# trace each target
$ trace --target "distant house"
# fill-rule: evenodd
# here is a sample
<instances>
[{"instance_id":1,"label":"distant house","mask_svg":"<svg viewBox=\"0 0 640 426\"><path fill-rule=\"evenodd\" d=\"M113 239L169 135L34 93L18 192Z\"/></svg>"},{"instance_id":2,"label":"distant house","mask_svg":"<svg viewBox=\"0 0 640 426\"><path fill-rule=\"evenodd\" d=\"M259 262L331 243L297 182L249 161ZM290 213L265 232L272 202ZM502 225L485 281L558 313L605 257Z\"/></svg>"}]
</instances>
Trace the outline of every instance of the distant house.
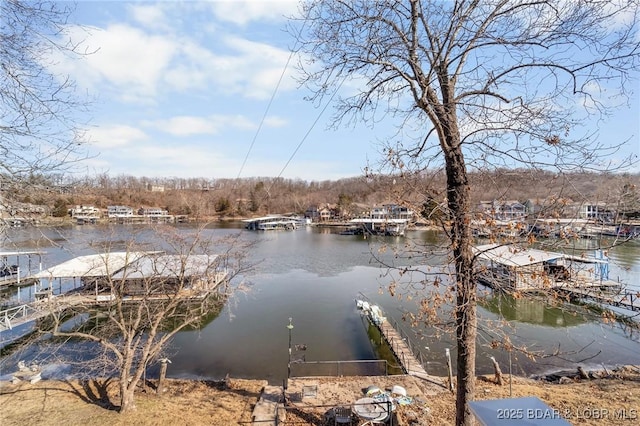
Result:
<instances>
[{"instance_id":1,"label":"distant house","mask_svg":"<svg viewBox=\"0 0 640 426\"><path fill-rule=\"evenodd\" d=\"M578 214L581 219L591 220L605 222L611 222L615 217L615 212L607 207L607 204L603 202L599 202L597 203L583 203L580 205Z\"/></svg>"},{"instance_id":2,"label":"distant house","mask_svg":"<svg viewBox=\"0 0 640 426\"><path fill-rule=\"evenodd\" d=\"M527 206L526 206L518 201L512 200L504 201L495 200L491 201L481 201L479 207L480 212L487 217L497 220L516 221L524 220L527 215Z\"/></svg>"},{"instance_id":3,"label":"distant house","mask_svg":"<svg viewBox=\"0 0 640 426\"><path fill-rule=\"evenodd\" d=\"M393 204L387 204L383 206L389 211L390 218L395 219L404 219L409 221L413 219L415 214L412 210L404 206Z\"/></svg>"},{"instance_id":4,"label":"distant house","mask_svg":"<svg viewBox=\"0 0 640 426\"><path fill-rule=\"evenodd\" d=\"M138 214L143 216L150 217L160 217L167 216L169 215L168 211L157 207L151 207L149 208L141 208L138 210Z\"/></svg>"},{"instance_id":5,"label":"distant house","mask_svg":"<svg viewBox=\"0 0 640 426\"><path fill-rule=\"evenodd\" d=\"M71 209L70 213L72 218L81 219L96 219L101 217L101 210L93 206L87 206L79 205L72 209Z\"/></svg>"},{"instance_id":6,"label":"distant house","mask_svg":"<svg viewBox=\"0 0 640 426\"><path fill-rule=\"evenodd\" d=\"M527 215L532 217L534 216L540 218L573 218L577 217L577 208L573 208L573 202L571 199L558 197L549 197L544 199L528 200L524 203Z\"/></svg>"},{"instance_id":7,"label":"distant house","mask_svg":"<svg viewBox=\"0 0 640 426\"><path fill-rule=\"evenodd\" d=\"M19 216L25 218L37 218L46 216L48 213L48 208L45 206L28 203L13 203L9 206L3 206L0 212L7 212L10 217L14 217Z\"/></svg>"},{"instance_id":8,"label":"distant house","mask_svg":"<svg viewBox=\"0 0 640 426\"><path fill-rule=\"evenodd\" d=\"M149 184L148 186L148 190L152 192L164 192L165 190L165 189L164 185L155 185Z\"/></svg>"},{"instance_id":9,"label":"distant house","mask_svg":"<svg viewBox=\"0 0 640 426\"><path fill-rule=\"evenodd\" d=\"M333 209L328 205L319 206L315 205L308 207L305 213L305 217L310 218L314 222L322 222L331 220L335 217L335 213Z\"/></svg>"},{"instance_id":10,"label":"distant house","mask_svg":"<svg viewBox=\"0 0 640 426\"><path fill-rule=\"evenodd\" d=\"M369 216L370 219L401 219L409 221L414 218L414 212L406 207L395 204L385 204L380 207L375 207L371 209Z\"/></svg>"},{"instance_id":11,"label":"distant house","mask_svg":"<svg viewBox=\"0 0 640 426\"><path fill-rule=\"evenodd\" d=\"M132 217L134 214L134 209L130 207L126 206L107 206L107 216L110 218L119 218Z\"/></svg>"}]
</instances>

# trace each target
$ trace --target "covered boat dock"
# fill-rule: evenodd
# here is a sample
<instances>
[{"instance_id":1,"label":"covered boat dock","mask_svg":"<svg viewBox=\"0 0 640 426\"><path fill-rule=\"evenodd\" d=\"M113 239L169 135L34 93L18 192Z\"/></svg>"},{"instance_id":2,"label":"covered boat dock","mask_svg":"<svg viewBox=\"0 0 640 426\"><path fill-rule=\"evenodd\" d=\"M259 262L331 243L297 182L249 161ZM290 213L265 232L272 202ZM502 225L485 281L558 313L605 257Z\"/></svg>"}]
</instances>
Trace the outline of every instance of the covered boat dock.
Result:
<instances>
[{"instance_id":1,"label":"covered boat dock","mask_svg":"<svg viewBox=\"0 0 640 426\"><path fill-rule=\"evenodd\" d=\"M95 287L95 296L111 298L111 293L114 282L123 283L123 289L128 295L141 294L149 291L158 294L170 292L178 286L182 289L199 290L211 290L227 278L227 272L215 266L217 255L167 255L160 251L137 251L133 252L111 252L77 257L45 270L32 277L41 280L49 280L51 287L40 291L41 294L53 294L53 283L57 280L59 284L58 294L63 293L62 280L73 279L73 289L77 286L76 280L80 278L80 286L86 288Z\"/></svg>"},{"instance_id":2,"label":"covered boat dock","mask_svg":"<svg viewBox=\"0 0 640 426\"><path fill-rule=\"evenodd\" d=\"M406 219L382 218L357 218L352 220L348 223L361 226L366 234L394 236L404 236L409 221Z\"/></svg>"},{"instance_id":3,"label":"covered boat dock","mask_svg":"<svg viewBox=\"0 0 640 426\"><path fill-rule=\"evenodd\" d=\"M492 287L518 291L541 290L555 288L584 287L620 287L619 283L609 280L608 260L603 255L601 258L577 256L561 253L535 249L526 249L513 245L486 244L474 247L473 251L477 261L477 275L480 283Z\"/></svg>"},{"instance_id":4,"label":"covered boat dock","mask_svg":"<svg viewBox=\"0 0 640 426\"><path fill-rule=\"evenodd\" d=\"M244 219L243 222L247 230L267 231L272 230L293 230L297 229L299 220L284 216L275 215L271 216L260 217L249 219Z\"/></svg>"}]
</instances>

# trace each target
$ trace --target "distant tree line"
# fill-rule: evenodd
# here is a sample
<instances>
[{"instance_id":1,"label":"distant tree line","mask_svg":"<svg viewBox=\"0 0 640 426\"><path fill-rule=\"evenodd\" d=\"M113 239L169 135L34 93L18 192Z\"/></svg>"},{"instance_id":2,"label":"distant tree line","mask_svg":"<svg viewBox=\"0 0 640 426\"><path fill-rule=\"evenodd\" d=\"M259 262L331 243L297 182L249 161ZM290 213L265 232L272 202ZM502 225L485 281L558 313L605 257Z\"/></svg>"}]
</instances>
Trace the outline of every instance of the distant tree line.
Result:
<instances>
[{"instance_id":1,"label":"distant tree line","mask_svg":"<svg viewBox=\"0 0 640 426\"><path fill-rule=\"evenodd\" d=\"M77 205L93 205L103 209L110 205L125 205L133 207L150 206L160 207L175 215L186 215L204 219L217 216L242 217L276 213L290 213L303 214L308 207L332 204L340 210L354 214L371 206L391 203L405 205L427 217L441 214L437 207L445 200L445 179L442 170L409 175L371 175L334 180L310 181L294 179L259 177L232 179L180 178L155 178L120 175L112 176L105 174L85 177L71 181L60 176L32 176L29 181L30 191L22 191L18 188L2 188L2 195L18 202L49 206L52 216L64 217L69 207ZM559 174L542 171L504 169L490 172L474 172L471 197L474 203L493 200L541 201L549 198L570 200L577 202L601 202L625 212L640 212L640 174L586 173Z\"/></svg>"}]
</instances>

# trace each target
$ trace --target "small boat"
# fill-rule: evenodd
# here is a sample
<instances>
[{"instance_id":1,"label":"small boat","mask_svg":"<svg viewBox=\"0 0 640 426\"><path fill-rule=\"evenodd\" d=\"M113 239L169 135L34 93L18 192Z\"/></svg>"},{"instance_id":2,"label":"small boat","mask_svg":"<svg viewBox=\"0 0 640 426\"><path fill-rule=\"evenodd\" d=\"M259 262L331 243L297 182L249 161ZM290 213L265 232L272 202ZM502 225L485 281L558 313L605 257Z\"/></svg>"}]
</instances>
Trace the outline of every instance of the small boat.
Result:
<instances>
[{"instance_id":1,"label":"small boat","mask_svg":"<svg viewBox=\"0 0 640 426\"><path fill-rule=\"evenodd\" d=\"M367 311L370 309L370 305L369 302L361 300L356 300L356 304L357 308L363 310L363 311Z\"/></svg>"},{"instance_id":2,"label":"small boat","mask_svg":"<svg viewBox=\"0 0 640 426\"><path fill-rule=\"evenodd\" d=\"M382 324L386 319L381 309L378 305L373 305L366 301L362 300L356 300L356 307L362 310L370 319L374 323L378 325Z\"/></svg>"},{"instance_id":3,"label":"small boat","mask_svg":"<svg viewBox=\"0 0 640 426\"><path fill-rule=\"evenodd\" d=\"M340 232L339 235L362 235L363 233L363 229L360 227L350 227Z\"/></svg>"}]
</instances>

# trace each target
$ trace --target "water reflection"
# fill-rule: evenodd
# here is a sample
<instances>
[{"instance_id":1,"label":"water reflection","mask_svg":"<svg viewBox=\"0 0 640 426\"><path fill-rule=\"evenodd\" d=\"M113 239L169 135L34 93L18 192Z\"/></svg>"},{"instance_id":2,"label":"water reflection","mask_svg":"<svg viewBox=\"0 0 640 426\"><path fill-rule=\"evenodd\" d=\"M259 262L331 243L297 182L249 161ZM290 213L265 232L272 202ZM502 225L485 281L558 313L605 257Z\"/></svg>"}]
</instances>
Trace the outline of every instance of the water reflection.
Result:
<instances>
[{"instance_id":1,"label":"water reflection","mask_svg":"<svg viewBox=\"0 0 640 426\"><path fill-rule=\"evenodd\" d=\"M587 322L586 318L581 314L568 312L566 308L554 307L548 306L549 301L532 298L525 298L523 297L515 298L509 295L501 294L496 294L495 296L480 300L480 306L485 309L508 321L515 321L552 327L573 327Z\"/></svg>"}]
</instances>

